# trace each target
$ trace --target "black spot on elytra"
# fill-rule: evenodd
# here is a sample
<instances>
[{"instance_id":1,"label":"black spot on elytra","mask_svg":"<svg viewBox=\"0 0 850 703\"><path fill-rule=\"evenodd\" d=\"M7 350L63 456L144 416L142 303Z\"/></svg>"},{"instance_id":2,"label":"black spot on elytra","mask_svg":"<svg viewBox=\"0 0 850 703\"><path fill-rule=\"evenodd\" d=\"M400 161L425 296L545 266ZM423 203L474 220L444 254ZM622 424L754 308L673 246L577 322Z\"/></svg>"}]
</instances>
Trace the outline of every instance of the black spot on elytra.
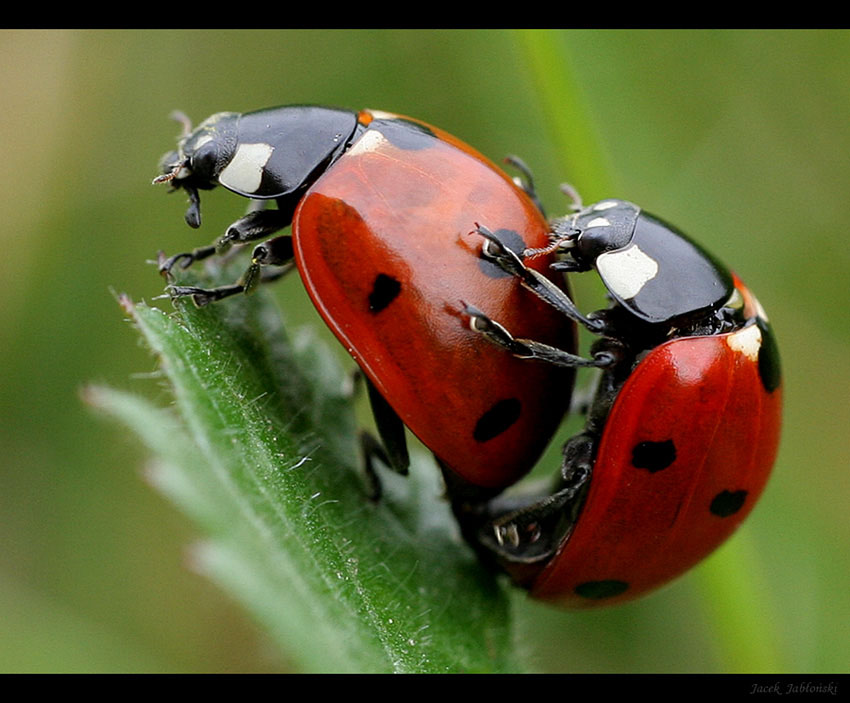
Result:
<instances>
[{"instance_id":1,"label":"black spot on elytra","mask_svg":"<svg viewBox=\"0 0 850 703\"><path fill-rule=\"evenodd\" d=\"M724 518L735 514L742 508L746 500L747 494L747 490L732 491L724 490L715 496L710 505L710 511L713 515Z\"/></svg>"},{"instance_id":2,"label":"black spot on elytra","mask_svg":"<svg viewBox=\"0 0 850 703\"><path fill-rule=\"evenodd\" d=\"M672 439L661 441L646 441L638 443L633 447L632 454L632 464L637 468L645 469L652 473L665 469L671 465L676 459L676 450Z\"/></svg>"},{"instance_id":3,"label":"black spot on elytra","mask_svg":"<svg viewBox=\"0 0 850 703\"><path fill-rule=\"evenodd\" d=\"M781 372L780 361L777 344L771 328L767 323L759 317L757 324L762 334L762 343L759 350L758 361L759 376L766 391L770 394L778 388L781 382Z\"/></svg>"},{"instance_id":4,"label":"black spot on elytra","mask_svg":"<svg viewBox=\"0 0 850 703\"><path fill-rule=\"evenodd\" d=\"M477 442L486 442L496 437L505 431L515 423L521 414L521 402L515 398L508 398L497 402L479 418L474 429L473 436Z\"/></svg>"},{"instance_id":5,"label":"black spot on elytra","mask_svg":"<svg viewBox=\"0 0 850 703\"><path fill-rule=\"evenodd\" d=\"M380 273L375 279L372 290L369 295L368 299L369 309L371 313L377 313L385 309L399 294L401 290L401 285L398 280L386 274Z\"/></svg>"},{"instance_id":6,"label":"black spot on elytra","mask_svg":"<svg viewBox=\"0 0 850 703\"><path fill-rule=\"evenodd\" d=\"M431 147L437 137L426 125L404 118L380 118L372 121L368 128L378 130L386 139L399 149L408 150L420 150Z\"/></svg>"},{"instance_id":7,"label":"black spot on elytra","mask_svg":"<svg viewBox=\"0 0 850 703\"><path fill-rule=\"evenodd\" d=\"M497 239L507 248L515 253L520 254L525 250L526 246L525 242L519 233L513 230L507 229L498 229L493 232ZM498 278L511 277L512 275L482 256L479 261L479 267L484 274L491 278Z\"/></svg>"},{"instance_id":8,"label":"black spot on elytra","mask_svg":"<svg viewBox=\"0 0 850 703\"><path fill-rule=\"evenodd\" d=\"M590 581L579 584L575 587L574 592L578 595L582 597L595 600L599 600L614 597L620 595L628 590L629 586L627 582L616 580L601 580L599 581Z\"/></svg>"}]
</instances>

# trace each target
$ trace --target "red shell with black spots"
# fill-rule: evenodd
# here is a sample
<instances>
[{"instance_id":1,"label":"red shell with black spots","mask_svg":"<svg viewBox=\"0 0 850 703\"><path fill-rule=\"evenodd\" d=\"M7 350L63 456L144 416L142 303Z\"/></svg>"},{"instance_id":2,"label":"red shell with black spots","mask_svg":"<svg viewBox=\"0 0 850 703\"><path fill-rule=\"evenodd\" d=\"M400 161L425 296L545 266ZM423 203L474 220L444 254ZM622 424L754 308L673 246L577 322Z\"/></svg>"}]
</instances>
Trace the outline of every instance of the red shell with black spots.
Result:
<instances>
[{"instance_id":1,"label":"red shell with black spots","mask_svg":"<svg viewBox=\"0 0 850 703\"><path fill-rule=\"evenodd\" d=\"M469 299L520 337L528 336L567 350L575 350L575 325L520 286L517 280L480 256L482 238L469 235L479 224L499 233L512 248L547 246L548 224L527 194L485 157L447 133L409 118L364 111L358 116L366 131L308 190L295 213L293 227L296 262L306 287L321 316L401 419L438 458L464 480L476 486L499 488L512 484L530 469L558 426L570 400L574 370L520 360L463 325L463 302ZM549 258L540 256L532 265L548 275Z\"/></svg>"},{"instance_id":2,"label":"red shell with black spots","mask_svg":"<svg viewBox=\"0 0 850 703\"><path fill-rule=\"evenodd\" d=\"M652 349L630 374L613 404L601 438L588 494L573 530L533 584L531 594L570 607L589 607L629 600L663 584L689 569L727 539L754 507L770 475L780 440L782 393L777 347L763 310L747 288L735 277L735 286L743 298L747 325L729 334L677 338Z\"/></svg>"}]
</instances>

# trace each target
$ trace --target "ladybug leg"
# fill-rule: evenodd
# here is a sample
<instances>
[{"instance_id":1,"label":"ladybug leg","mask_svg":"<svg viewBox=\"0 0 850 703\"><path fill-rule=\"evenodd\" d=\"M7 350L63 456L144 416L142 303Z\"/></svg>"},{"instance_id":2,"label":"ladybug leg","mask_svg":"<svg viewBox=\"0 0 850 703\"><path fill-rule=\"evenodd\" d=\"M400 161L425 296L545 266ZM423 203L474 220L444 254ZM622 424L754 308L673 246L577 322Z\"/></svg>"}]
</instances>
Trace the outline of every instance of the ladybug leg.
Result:
<instances>
[{"instance_id":1,"label":"ladybug leg","mask_svg":"<svg viewBox=\"0 0 850 703\"><path fill-rule=\"evenodd\" d=\"M406 442L404 425L400 418L371 382L367 380L366 384L369 398L379 435L384 449L386 453L387 465L399 474L407 475L409 467L409 457Z\"/></svg>"},{"instance_id":2,"label":"ladybug leg","mask_svg":"<svg viewBox=\"0 0 850 703\"><path fill-rule=\"evenodd\" d=\"M283 235L271 239L256 246L252 254L252 262L262 266L287 266L292 264L294 257L293 245L291 236L287 235Z\"/></svg>"},{"instance_id":3,"label":"ladybug leg","mask_svg":"<svg viewBox=\"0 0 850 703\"><path fill-rule=\"evenodd\" d=\"M218 254L222 254L234 245L243 244L267 238L276 232L288 226L291 222L291 217L279 210L255 209L230 225L222 236L215 244Z\"/></svg>"},{"instance_id":4,"label":"ladybug leg","mask_svg":"<svg viewBox=\"0 0 850 703\"><path fill-rule=\"evenodd\" d=\"M246 281L245 275L238 283L209 289L199 287L170 285L166 287L167 295L173 299L191 296L196 307L203 307L214 302L237 295L251 293L259 284L273 282L282 277L288 270L268 272L260 272L257 267L257 271L249 270L249 274L255 277Z\"/></svg>"},{"instance_id":5,"label":"ladybug leg","mask_svg":"<svg viewBox=\"0 0 850 703\"><path fill-rule=\"evenodd\" d=\"M560 366L573 367L591 367L606 368L612 366L620 359L608 349L599 350L591 360L533 340L513 337L504 327L473 306L465 305L464 312L470 319L469 325L472 330L482 334L492 342L502 347L519 358L528 359L535 359Z\"/></svg>"},{"instance_id":6,"label":"ladybug leg","mask_svg":"<svg viewBox=\"0 0 850 703\"><path fill-rule=\"evenodd\" d=\"M379 440L367 431L360 431L359 439L363 460L365 480L367 485L366 490L369 499L375 502L380 500L383 492L382 485L375 463L375 458L389 467L390 461Z\"/></svg>"},{"instance_id":7,"label":"ladybug leg","mask_svg":"<svg viewBox=\"0 0 850 703\"><path fill-rule=\"evenodd\" d=\"M496 264L506 272L518 278L524 287L569 318L582 325L595 334L604 334L606 324L601 320L583 315L568 296L550 280L538 272L525 266L520 256L501 242L495 234L485 227L479 225L475 231L486 239L485 243L482 247L482 253L484 257Z\"/></svg>"},{"instance_id":8,"label":"ladybug leg","mask_svg":"<svg viewBox=\"0 0 850 703\"><path fill-rule=\"evenodd\" d=\"M159 271L163 276L168 277L174 267L177 266L181 269L185 270L195 262L208 258L216 253L216 249L214 245L200 247L195 249L190 252L182 252L167 258L165 257L163 252L159 252L159 257L157 262Z\"/></svg>"},{"instance_id":9,"label":"ladybug leg","mask_svg":"<svg viewBox=\"0 0 850 703\"><path fill-rule=\"evenodd\" d=\"M515 499L511 502L491 501L487 511L496 516L479 528L477 537L480 544L501 560L509 571L516 571L515 576L522 578L521 566L549 561L562 542L564 534L570 529L575 520L587 490L588 482L586 478L572 482L547 496L530 498L526 504L517 506Z\"/></svg>"},{"instance_id":10,"label":"ladybug leg","mask_svg":"<svg viewBox=\"0 0 850 703\"><path fill-rule=\"evenodd\" d=\"M375 463L376 459L397 473L407 475L409 467L409 456L407 448L404 425L399 417L370 381L358 373L354 381L365 380L369 399L380 440L367 431L361 431L359 440L364 461L364 468L368 489L369 498L374 501L380 499L382 492L380 477Z\"/></svg>"},{"instance_id":11,"label":"ladybug leg","mask_svg":"<svg viewBox=\"0 0 850 703\"><path fill-rule=\"evenodd\" d=\"M229 226L224 234L216 240L213 244L166 258L161 258L159 262L160 273L167 276L176 264L182 269L186 269L194 263L214 255L221 255L228 251L232 246L266 238L290 224L285 213L278 210L253 210Z\"/></svg>"},{"instance_id":12,"label":"ladybug leg","mask_svg":"<svg viewBox=\"0 0 850 703\"><path fill-rule=\"evenodd\" d=\"M552 558L575 523L588 488L596 442L592 434L580 434L568 441L564 450L564 462L558 484L551 493L523 497L497 498L489 503L484 512L488 519L480 522L475 535L475 541L495 558L520 583L532 581L539 572L539 566ZM470 519L471 515L461 515L461 519Z\"/></svg>"},{"instance_id":13,"label":"ladybug leg","mask_svg":"<svg viewBox=\"0 0 850 703\"><path fill-rule=\"evenodd\" d=\"M560 482L563 488L585 485L589 480L591 474L598 441L597 436L591 432L586 431L573 437L564 444L563 451L563 457L560 474Z\"/></svg>"},{"instance_id":14,"label":"ladybug leg","mask_svg":"<svg viewBox=\"0 0 850 703\"><path fill-rule=\"evenodd\" d=\"M574 212L581 212L584 208L582 198L575 187L568 183L563 183L559 186L561 191L570 201L570 209Z\"/></svg>"},{"instance_id":15,"label":"ladybug leg","mask_svg":"<svg viewBox=\"0 0 850 703\"><path fill-rule=\"evenodd\" d=\"M250 294L261 284L274 282L293 269L293 253L291 237L281 236L259 245L254 250L251 264L237 283L210 289L188 286L167 286L168 293L173 298L191 296L195 305L199 307L239 294ZM275 266L280 268L272 271L262 270L266 266Z\"/></svg>"},{"instance_id":16,"label":"ladybug leg","mask_svg":"<svg viewBox=\"0 0 850 703\"><path fill-rule=\"evenodd\" d=\"M244 286L237 284L219 287L212 289L207 289L191 286L167 286L167 295L159 296L163 298L168 296L174 299L185 297L191 297L196 307L203 307L209 304L244 292Z\"/></svg>"},{"instance_id":17,"label":"ladybug leg","mask_svg":"<svg viewBox=\"0 0 850 703\"><path fill-rule=\"evenodd\" d=\"M550 265L550 270L568 273L579 273L589 270L586 265L581 264L573 260L568 259L555 262Z\"/></svg>"},{"instance_id":18,"label":"ladybug leg","mask_svg":"<svg viewBox=\"0 0 850 703\"><path fill-rule=\"evenodd\" d=\"M509 155L503 160L508 164L520 172L520 176L513 178L514 183L529 196L541 213L545 216L545 211L537 194L532 174L530 169L524 161L517 156L513 155Z\"/></svg>"}]
</instances>

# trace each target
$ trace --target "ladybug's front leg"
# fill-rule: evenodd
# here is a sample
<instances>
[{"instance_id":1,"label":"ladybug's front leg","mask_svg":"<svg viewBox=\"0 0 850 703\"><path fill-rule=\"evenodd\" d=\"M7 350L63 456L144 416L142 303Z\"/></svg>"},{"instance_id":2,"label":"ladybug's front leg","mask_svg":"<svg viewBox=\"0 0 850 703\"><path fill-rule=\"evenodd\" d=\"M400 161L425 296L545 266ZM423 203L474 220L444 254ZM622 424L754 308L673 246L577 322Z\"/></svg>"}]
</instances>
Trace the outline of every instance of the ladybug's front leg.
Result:
<instances>
[{"instance_id":1,"label":"ladybug's front leg","mask_svg":"<svg viewBox=\"0 0 850 703\"><path fill-rule=\"evenodd\" d=\"M588 489L596 443L594 436L584 433L569 440L564 449L564 462L555 490L544 495L498 497L476 512L459 513L458 517L467 535L472 537L474 543L504 568L517 583L529 585L539 573L540 568L554 556L575 523Z\"/></svg>"},{"instance_id":2,"label":"ladybug's front leg","mask_svg":"<svg viewBox=\"0 0 850 703\"><path fill-rule=\"evenodd\" d=\"M537 194L532 174L530 169L522 159L514 155L508 155L503 161L516 169L520 172L520 176L516 177L512 179L517 186L527 194L541 213L545 216L545 211Z\"/></svg>"},{"instance_id":3,"label":"ladybug's front leg","mask_svg":"<svg viewBox=\"0 0 850 703\"><path fill-rule=\"evenodd\" d=\"M191 286L168 286L167 290L172 298L191 296L196 306L200 307L234 295L251 293L261 284L276 281L291 270L294 255L291 236L285 235L272 239L257 246L253 251L251 264L237 283L210 289ZM280 267L273 271L262 270L267 266Z\"/></svg>"},{"instance_id":4,"label":"ladybug's front leg","mask_svg":"<svg viewBox=\"0 0 850 703\"><path fill-rule=\"evenodd\" d=\"M482 249L482 255L510 274L518 278L522 285L550 305L569 318L582 325L595 334L604 334L607 325L601 320L586 316L581 313L567 294L541 273L525 266L521 256L508 247L488 228L478 225L475 231L486 239Z\"/></svg>"},{"instance_id":5,"label":"ladybug's front leg","mask_svg":"<svg viewBox=\"0 0 850 703\"><path fill-rule=\"evenodd\" d=\"M177 264L182 269L186 269L196 262L214 255L222 255L235 245L243 244L264 239L289 225L291 220L286 214L279 210L254 209L250 212L229 226L224 234L211 245L200 247L190 252L181 253L162 259L159 263L160 273L167 276Z\"/></svg>"},{"instance_id":6,"label":"ladybug's front leg","mask_svg":"<svg viewBox=\"0 0 850 703\"><path fill-rule=\"evenodd\" d=\"M606 368L615 364L620 358L609 349L603 349L594 354L591 360L531 339L516 338L505 328L478 309L471 305L465 305L463 313L469 317L469 325L472 330L482 334L495 344L502 347L517 357L525 359L534 359L560 366L571 367L591 367Z\"/></svg>"}]
</instances>

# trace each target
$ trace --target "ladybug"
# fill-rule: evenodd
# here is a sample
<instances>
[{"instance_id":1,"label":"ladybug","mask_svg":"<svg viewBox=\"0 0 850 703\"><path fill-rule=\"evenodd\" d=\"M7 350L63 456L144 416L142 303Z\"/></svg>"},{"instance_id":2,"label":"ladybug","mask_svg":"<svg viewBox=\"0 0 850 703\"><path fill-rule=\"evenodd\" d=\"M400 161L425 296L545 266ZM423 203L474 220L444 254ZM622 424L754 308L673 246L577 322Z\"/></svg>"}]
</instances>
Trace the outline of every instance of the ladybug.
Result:
<instances>
[{"instance_id":1,"label":"ladybug","mask_svg":"<svg viewBox=\"0 0 850 703\"><path fill-rule=\"evenodd\" d=\"M763 491L776 456L780 437L782 387L778 346L763 308L742 281L683 233L628 201L606 200L585 208L577 203L572 214L555 222L550 247L518 253L505 246L498 234L480 226L478 231L487 243L484 254L567 317L599 336L586 362L602 370L583 431L566 443L555 489L542 496L496 498L479 507L456 509L467 536L481 552L494 559L534 596L576 609L616 603L638 597L683 573L719 546L747 516ZM587 317L530 264L541 251L561 253L552 269L570 272L595 270L607 288L610 306ZM578 364L570 348L564 354L544 343L515 336L506 325L468 304L466 311L471 327L516 356L571 368Z\"/></svg>"},{"instance_id":2,"label":"ladybug","mask_svg":"<svg viewBox=\"0 0 850 703\"><path fill-rule=\"evenodd\" d=\"M358 112L298 104L242 114L226 112L213 115L192 131L186 118L178 149L164 156L156 183L167 182L189 194L186 222L193 227L201 225L199 191L219 186L256 201L275 200L277 209L255 209L231 225L215 244L161 260L163 274L242 244L264 239L291 224L291 235L277 236L255 247L248 271L238 283L213 289L170 285L172 296L191 296L198 306L251 290L294 260L308 292L319 313L362 370L367 380L381 445L366 435L363 440L367 459L376 455L403 473L408 465L405 425L437 456L453 494L491 495L518 480L535 461L558 426L568 404L574 376L573 368L527 364L501 351L458 322L463 317L462 300L475 296L489 312L525 334L539 331L550 344L569 350L576 344L574 324L528 291L511 275L482 255L482 239L469 235L479 221L491 222L505 245L518 252L548 244L549 226L537 206L530 177L514 180L472 148L444 131L407 117L370 110ZM563 275L549 269L544 256L529 266L567 297Z\"/></svg>"}]
</instances>

